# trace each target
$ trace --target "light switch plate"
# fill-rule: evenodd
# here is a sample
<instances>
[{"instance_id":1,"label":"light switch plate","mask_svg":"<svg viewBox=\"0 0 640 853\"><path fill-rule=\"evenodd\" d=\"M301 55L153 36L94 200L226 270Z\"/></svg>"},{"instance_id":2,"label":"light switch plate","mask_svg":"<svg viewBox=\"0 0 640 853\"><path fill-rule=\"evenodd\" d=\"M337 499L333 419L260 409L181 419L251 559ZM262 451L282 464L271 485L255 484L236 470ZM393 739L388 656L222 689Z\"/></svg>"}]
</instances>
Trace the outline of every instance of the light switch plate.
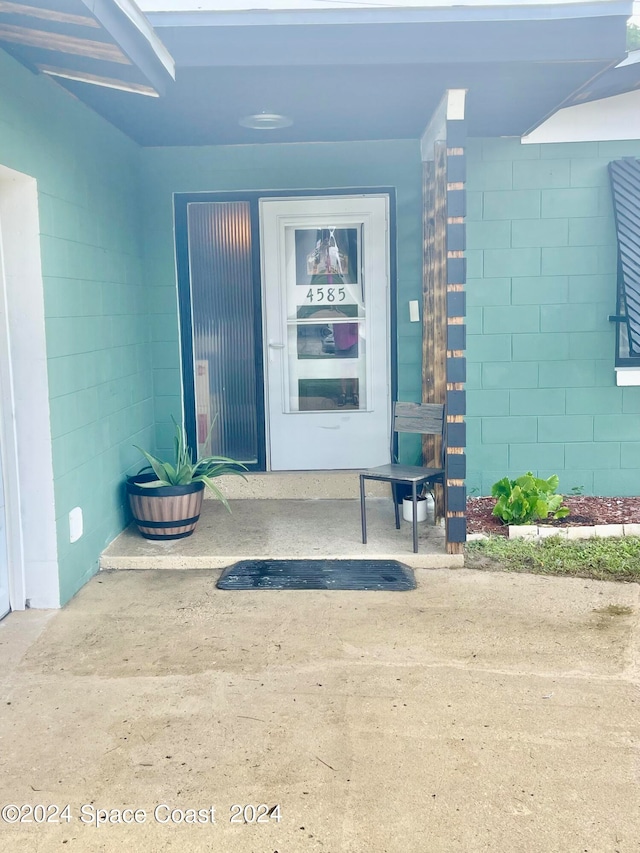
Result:
<instances>
[{"instance_id":1,"label":"light switch plate","mask_svg":"<svg viewBox=\"0 0 640 853\"><path fill-rule=\"evenodd\" d=\"M411 300L409 303L410 322L419 322L420 318L419 311L419 304L417 300Z\"/></svg>"}]
</instances>

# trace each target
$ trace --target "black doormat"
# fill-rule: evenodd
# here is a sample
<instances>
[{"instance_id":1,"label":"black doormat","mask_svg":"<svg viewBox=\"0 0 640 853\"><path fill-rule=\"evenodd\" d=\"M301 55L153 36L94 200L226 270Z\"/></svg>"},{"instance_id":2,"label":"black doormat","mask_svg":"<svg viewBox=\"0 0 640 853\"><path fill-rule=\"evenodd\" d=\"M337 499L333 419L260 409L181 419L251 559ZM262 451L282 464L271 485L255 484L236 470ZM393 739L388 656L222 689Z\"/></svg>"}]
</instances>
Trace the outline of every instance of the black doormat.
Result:
<instances>
[{"instance_id":1,"label":"black doormat","mask_svg":"<svg viewBox=\"0 0 640 853\"><path fill-rule=\"evenodd\" d=\"M356 559L342 560L275 560L245 560L228 567L223 572L217 584L218 589L229 590L273 589L372 590L405 591L417 588L412 569L396 560L360 560Z\"/></svg>"}]
</instances>

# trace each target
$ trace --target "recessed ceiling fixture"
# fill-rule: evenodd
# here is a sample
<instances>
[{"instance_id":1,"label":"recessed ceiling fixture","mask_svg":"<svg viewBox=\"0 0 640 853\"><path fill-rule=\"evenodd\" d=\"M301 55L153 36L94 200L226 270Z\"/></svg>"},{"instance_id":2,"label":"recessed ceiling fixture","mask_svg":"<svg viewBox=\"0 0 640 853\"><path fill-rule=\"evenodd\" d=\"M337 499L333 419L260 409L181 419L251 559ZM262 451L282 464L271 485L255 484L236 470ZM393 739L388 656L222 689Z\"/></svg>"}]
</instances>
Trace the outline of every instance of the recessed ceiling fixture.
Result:
<instances>
[{"instance_id":1,"label":"recessed ceiling fixture","mask_svg":"<svg viewBox=\"0 0 640 853\"><path fill-rule=\"evenodd\" d=\"M240 125L251 129L262 130L267 130L278 129L291 126L293 124L293 120L287 116L264 111L259 113L246 116L239 120Z\"/></svg>"}]
</instances>

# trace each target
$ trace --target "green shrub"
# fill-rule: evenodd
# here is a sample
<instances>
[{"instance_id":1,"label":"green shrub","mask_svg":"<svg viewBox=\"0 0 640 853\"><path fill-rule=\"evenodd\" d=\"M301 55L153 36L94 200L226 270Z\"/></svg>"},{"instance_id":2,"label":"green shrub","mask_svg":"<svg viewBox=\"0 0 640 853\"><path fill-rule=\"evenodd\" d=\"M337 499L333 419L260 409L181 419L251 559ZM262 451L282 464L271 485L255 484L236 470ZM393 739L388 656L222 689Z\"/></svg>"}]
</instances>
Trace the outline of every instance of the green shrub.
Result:
<instances>
[{"instance_id":1,"label":"green shrub","mask_svg":"<svg viewBox=\"0 0 640 853\"><path fill-rule=\"evenodd\" d=\"M556 474L546 479L536 478L530 471L526 474L514 480L503 478L492 486L491 495L497 499L492 513L507 524L524 525L549 518L558 519L569 515L570 510L562 504L563 496L555 494L560 480Z\"/></svg>"}]
</instances>

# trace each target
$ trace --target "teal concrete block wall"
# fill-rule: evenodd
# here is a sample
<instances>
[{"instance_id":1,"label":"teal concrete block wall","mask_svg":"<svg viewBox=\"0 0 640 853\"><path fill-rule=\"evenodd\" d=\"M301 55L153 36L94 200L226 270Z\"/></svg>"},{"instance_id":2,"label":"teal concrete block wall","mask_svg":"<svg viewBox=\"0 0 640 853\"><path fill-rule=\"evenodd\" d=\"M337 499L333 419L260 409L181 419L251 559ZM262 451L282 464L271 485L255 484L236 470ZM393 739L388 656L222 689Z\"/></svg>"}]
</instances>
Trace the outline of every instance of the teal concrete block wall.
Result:
<instances>
[{"instance_id":1,"label":"teal concrete block wall","mask_svg":"<svg viewBox=\"0 0 640 853\"><path fill-rule=\"evenodd\" d=\"M640 387L620 388L614 383L615 331L607 316L615 312L617 263L616 237L607 168L609 161L625 156L640 157L640 142L595 143L522 146L518 139L472 139L468 147L468 232L469 277L467 284L468 314L468 489L475 494L489 494L492 483L504 475L516 476L529 469L543 476L558 472L565 493L576 487L588 493L607 495L640 494L639 418Z\"/></svg>"},{"instance_id":2,"label":"teal concrete block wall","mask_svg":"<svg viewBox=\"0 0 640 853\"><path fill-rule=\"evenodd\" d=\"M243 190L285 190L393 186L397 195L398 321L398 347L399 398L419 401L421 394L421 323L409 323L408 300L421 298L422 253L422 168L418 140L370 142L299 144L270 144L190 148L159 148L143 150L145 249L145 264L152 293L155 406L158 447L168 451L172 433L171 416L181 417L181 397L172 200L172 193Z\"/></svg>"},{"instance_id":3,"label":"teal concrete block wall","mask_svg":"<svg viewBox=\"0 0 640 853\"><path fill-rule=\"evenodd\" d=\"M0 50L0 164L36 178L38 185L58 545L61 601L66 602L96 570L100 551L122 528L126 519L122 489L123 474L137 468L139 457L132 444L153 445L152 344L142 260L138 147L48 78L34 75ZM79 505L84 513L84 535L77 543L69 544L68 512Z\"/></svg>"}]
</instances>

